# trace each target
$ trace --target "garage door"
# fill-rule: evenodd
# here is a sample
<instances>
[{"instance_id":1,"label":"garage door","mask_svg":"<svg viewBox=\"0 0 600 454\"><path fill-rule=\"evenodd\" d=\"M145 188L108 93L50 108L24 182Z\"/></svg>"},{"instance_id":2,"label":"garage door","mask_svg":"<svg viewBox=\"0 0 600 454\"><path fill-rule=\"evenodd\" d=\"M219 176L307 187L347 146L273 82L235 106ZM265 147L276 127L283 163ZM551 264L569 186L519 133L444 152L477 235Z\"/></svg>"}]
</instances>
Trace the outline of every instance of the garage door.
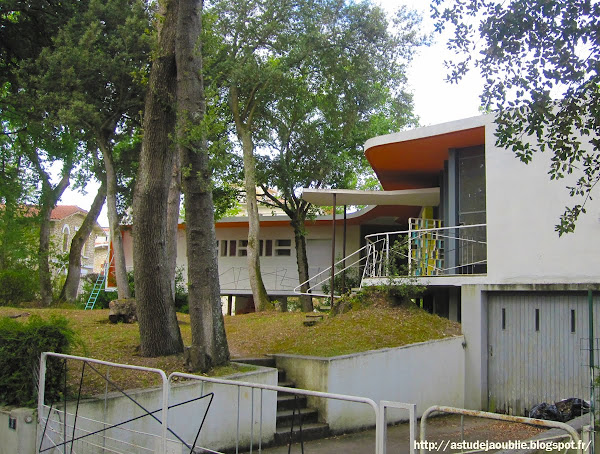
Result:
<instances>
[{"instance_id":1,"label":"garage door","mask_svg":"<svg viewBox=\"0 0 600 454\"><path fill-rule=\"evenodd\" d=\"M519 415L527 414L531 407L542 402L551 402L570 397L589 398L588 340L588 301L586 292L489 292L488 297L488 403L490 410ZM599 297L594 295L595 337L600 337L600 310Z\"/></svg>"}]
</instances>

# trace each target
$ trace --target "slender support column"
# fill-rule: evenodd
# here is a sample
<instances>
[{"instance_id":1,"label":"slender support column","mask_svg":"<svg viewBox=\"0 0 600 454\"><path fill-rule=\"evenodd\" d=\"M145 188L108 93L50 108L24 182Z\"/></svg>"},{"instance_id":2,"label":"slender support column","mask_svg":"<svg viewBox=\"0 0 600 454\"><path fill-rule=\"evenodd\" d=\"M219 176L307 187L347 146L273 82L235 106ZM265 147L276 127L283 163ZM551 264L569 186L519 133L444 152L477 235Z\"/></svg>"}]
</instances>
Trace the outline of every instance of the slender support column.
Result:
<instances>
[{"instance_id":1,"label":"slender support column","mask_svg":"<svg viewBox=\"0 0 600 454\"><path fill-rule=\"evenodd\" d=\"M346 293L346 272L345 268L346 268L345 264L346 250L347 227L347 205L344 205L344 212L343 235L343 250L342 255L343 259L342 264L342 294Z\"/></svg>"},{"instance_id":2,"label":"slender support column","mask_svg":"<svg viewBox=\"0 0 600 454\"><path fill-rule=\"evenodd\" d=\"M333 202L332 225L332 249L331 272L331 283L330 281L331 289L331 300L330 304L333 306L334 298L334 287L335 265L335 253L336 231L336 209L337 207L336 202L337 202L335 193L333 193Z\"/></svg>"}]
</instances>

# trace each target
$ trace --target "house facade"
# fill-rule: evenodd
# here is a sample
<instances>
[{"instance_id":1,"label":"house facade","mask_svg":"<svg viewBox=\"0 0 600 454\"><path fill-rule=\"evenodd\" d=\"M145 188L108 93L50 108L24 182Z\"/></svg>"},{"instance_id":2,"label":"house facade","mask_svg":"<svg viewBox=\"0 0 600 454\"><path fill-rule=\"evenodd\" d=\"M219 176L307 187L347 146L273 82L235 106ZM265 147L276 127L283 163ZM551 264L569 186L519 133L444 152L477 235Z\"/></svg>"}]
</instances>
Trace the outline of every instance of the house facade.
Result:
<instances>
[{"instance_id":1,"label":"house facade","mask_svg":"<svg viewBox=\"0 0 600 454\"><path fill-rule=\"evenodd\" d=\"M289 297L298 296L294 291L299 282L294 233L288 217L277 213L264 212L260 216L260 229L259 244L261 271L267 292L272 299L282 302ZM221 295L233 306L233 312L238 314L253 310L252 294L248 275L247 260L247 242L248 220L246 216L222 218L215 223L219 266L219 274ZM323 215L306 222L306 239L309 273L311 277L322 275L314 280L314 284L326 279L329 274L323 273L331 266L332 252L332 215ZM369 207L361 211L348 214L346 222L345 251L349 254L359 249L366 233L365 226L382 219L380 207ZM177 236L177 267L183 270L187 270L185 224L179 224ZM335 258L341 260L344 249L344 220L339 217L336 221ZM127 267L131 271L133 263L133 241L130 228L123 231L123 242ZM358 264L351 273L357 280L359 275ZM314 291L318 294L322 288L320 284L315 286ZM393 228L393 224L383 228ZM184 271L183 278L187 277Z\"/></svg>"},{"instance_id":2,"label":"house facade","mask_svg":"<svg viewBox=\"0 0 600 454\"><path fill-rule=\"evenodd\" d=\"M536 154L528 166L519 161L514 154L495 145L493 115L489 115L373 138L365 144L366 156L386 189L440 187L440 202L438 206L422 208L416 219L398 221L408 225L403 232L371 236L366 266L369 272L362 285L382 284L390 279L381 263L392 259L386 244L393 237L402 240L412 279L427 286L432 311L460 320L466 340L466 407L523 415L536 403L551 402L570 397L589 398L588 346L590 318L588 291L592 294L593 327L600 330L600 195L597 187L586 205L587 214L581 216L574 233L559 236L554 228L565 208L579 202L571 198L567 189L577 176L551 181L548 172L551 162L549 153Z\"/></svg>"},{"instance_id":3,"label":"house facade","mask_svg":"<svg viewBox=\"0 0 600 454\"><path fill-rule=\"evenodd\" d=\"M461 322L465 343L465 407L523 415L540 402L553 402L567 397L589 397L588 349L589 325L600 331L600 188L595 188L574 233L559 236L554 228L565 208L579 202L571 197L566 187L574 183L575 175L559 180L549 180L550 153L538 153L527 166L511 152L496 146L494 115L486 115L373 138L365 142L365 154L384 189L374 198L351 191L304 190L303 199L323 205L333 205L326 199L336 193L339 205L363 205L364 200L378 200L363 210L348 215L346 222L338 214L333 235L332 216L320 216L306 224L307 244L312 293L322 293L322 284L330 274L333 237L336 259L342 259L345 244L346 265L352 265L363 286L411 281L428 288L421 304L430 311ZM271 298L282 299L295 294L298 280L293 231L286 216L264 212L261 216L260 250L263 279ZM247 217L221 219L216 225L221 294L235 301L236 313L243 313L252 303L246 263L247 246ZM177 265L186 268L184 225L180 225ZM132 240L126 231L124 238L127 265L132 265ZM589 294L594 314L590 315Z\"/></svg>"},{"instance_id":4,"label":"house facade","mask_svg":"<svg viewBox=\"0 0 600 454\"><path fill-rule=\"evenodd\" d=\"M87 214L86 211L74 205L58 205L51 211L51 241L55 253L60 254L68 254L70 249L72 239L81 226ZM96 223L82 250L81 259L81 276L94 272L95 248L96 237L103 232L100 226ZM58 270L60 272L67 270Z\"/></svg>"}]
</instances>

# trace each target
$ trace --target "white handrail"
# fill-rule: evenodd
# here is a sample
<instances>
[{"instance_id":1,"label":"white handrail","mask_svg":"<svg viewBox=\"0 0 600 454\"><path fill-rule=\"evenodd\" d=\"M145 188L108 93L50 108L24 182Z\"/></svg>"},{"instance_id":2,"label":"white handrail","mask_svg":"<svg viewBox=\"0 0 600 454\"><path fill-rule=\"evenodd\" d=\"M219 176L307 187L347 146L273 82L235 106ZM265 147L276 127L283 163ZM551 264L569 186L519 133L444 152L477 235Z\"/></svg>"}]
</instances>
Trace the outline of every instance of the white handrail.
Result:
<instances>
[{"instance_id":1,"label":"white handrail","mask_svg":"<svg viewBox=\"0 0 600 454\"><path fill-rule=\"evenodd\" d=\"M294 293L302 295L329 297L330 295L311 293L310 291L314 288L326 282L331 279L331 266L330 266L314 276L301 283L293 289ZM345 262L345 261L366 249L370 246L368 242L367 244L356 251L334 263L333 267ZM338 271L334 273L334 277L349 269L364 260L368 259L369 255L368 254L362 257ZM307 292L301 292L301 287L308 284L313 280L324 274L327 276L316 284L313 284L308 287ZM334 297L339 297L339 295L334 295Z\"/></svg>"}]
</instances>

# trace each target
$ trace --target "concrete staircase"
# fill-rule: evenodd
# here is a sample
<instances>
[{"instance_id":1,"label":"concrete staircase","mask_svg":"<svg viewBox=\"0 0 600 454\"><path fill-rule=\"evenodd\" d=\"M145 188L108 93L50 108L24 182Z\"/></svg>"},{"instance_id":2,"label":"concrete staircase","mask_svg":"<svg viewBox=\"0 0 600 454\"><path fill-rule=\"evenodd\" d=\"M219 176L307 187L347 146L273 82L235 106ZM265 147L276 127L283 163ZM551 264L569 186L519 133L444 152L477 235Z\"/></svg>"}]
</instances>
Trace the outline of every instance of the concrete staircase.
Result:
<instances>
[{"instance_id":1,"label":"concrete staircase","mask_svg":"<svg viewBox=\"0 0 600 454\"><path fill-rule=\"evenodd\" d=\"M325 423L319 422L319 415L317 410L308 407L306 396L295 395L287 392L277 392L277 401L276 430L274 441L274 445L284 445L289 444L290 440L294 443L311 440L324 438L330 435L329 426ZM275 360L271 358L263 358L255 359L248 359L236 360L236 362L240 362L268 367L276 367ZM295 383L287 379L285 370L278 368L278 386L293 388L295 387Z\"/></svg>"}]
</instances>

